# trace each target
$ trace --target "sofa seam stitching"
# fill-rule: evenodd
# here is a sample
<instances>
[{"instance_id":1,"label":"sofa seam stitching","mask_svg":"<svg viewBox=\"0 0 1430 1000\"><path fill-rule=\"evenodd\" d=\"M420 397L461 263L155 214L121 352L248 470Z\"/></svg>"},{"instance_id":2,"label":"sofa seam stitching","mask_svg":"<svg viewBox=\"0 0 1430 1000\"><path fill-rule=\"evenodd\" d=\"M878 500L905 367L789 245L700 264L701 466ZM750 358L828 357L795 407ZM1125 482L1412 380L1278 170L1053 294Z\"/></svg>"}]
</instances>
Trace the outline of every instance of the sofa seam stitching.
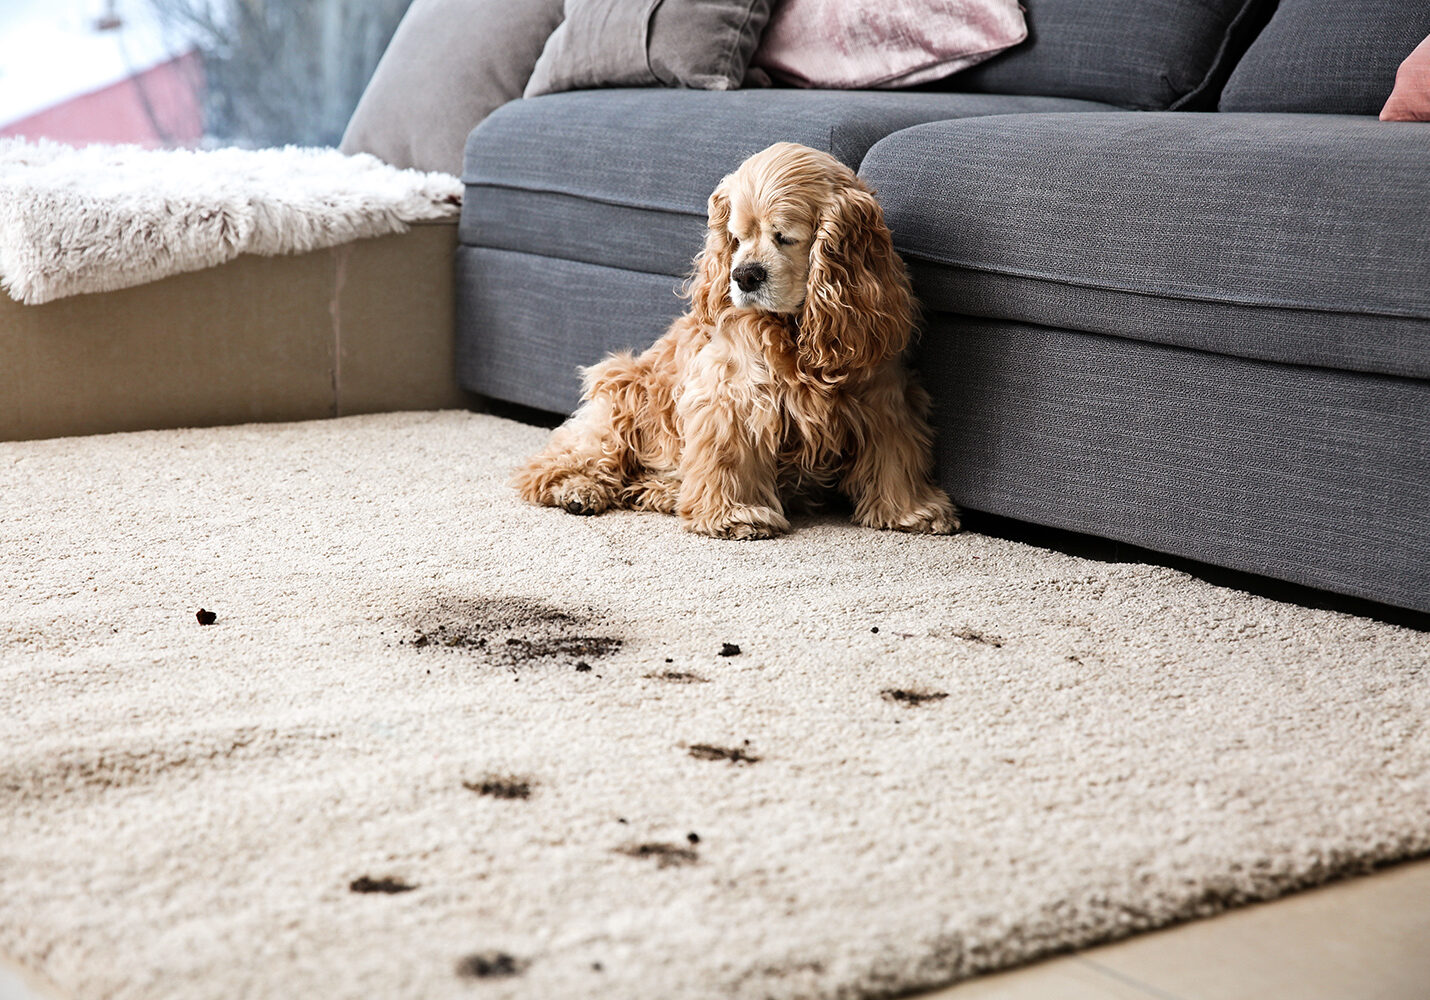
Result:
<instances>
[{"instance_id":1,"label":"sofa seam stitching","mask_svg":"<svg viewBox=\"0 0 1430 1000\"><path fill-rule=\"evenodd\" d=\"M1362 316L1417 321L1430 321L1430 314L1423 315L1415 312L1395 312L1362 308L1350 310L1290 301L1254 302L1225 297L1216 297L1158 290L1151 291L1086 280L1081 281L1034 271L975 264L902 249L900 253L904 258L927 264L1010 277L1022 278L1055 284L1148 297L1190 302L1205 302L1255 309L1270 309L1322 313L1333 315Z\"/></svg>"},{"instance_id":2,"label":"sofa seam stitching","mask_svg":"<svg viewBox=\"0 0 1430 1000\"><path fill-rule=\"evenodd\" d=\"M668 205L645 205L610 197L598 196L570 191L555 187L544 187L527 184L512 184L481 180L475 181L463 181L464 185L469 188L485 188L542 194L551 194L616 207L647 211L654 211L666 214L704 218L706 214L703 204L699 209L685 209L672 207Z\"/></svg>"}]
</instances>

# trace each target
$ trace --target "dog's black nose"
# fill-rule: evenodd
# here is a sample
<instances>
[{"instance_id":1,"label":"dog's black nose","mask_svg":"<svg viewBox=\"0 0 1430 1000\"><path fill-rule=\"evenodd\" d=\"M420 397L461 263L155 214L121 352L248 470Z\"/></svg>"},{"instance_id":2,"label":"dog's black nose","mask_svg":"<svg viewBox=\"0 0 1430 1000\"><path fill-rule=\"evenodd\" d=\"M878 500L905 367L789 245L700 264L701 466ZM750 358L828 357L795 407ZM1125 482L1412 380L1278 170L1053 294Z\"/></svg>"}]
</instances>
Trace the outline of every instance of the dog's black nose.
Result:
<instances>
[{"instance_id":1,"label":"dog's black nose","mask_svg":"<svg viewBox=\"0 0 1430 1000\"><path fill-rule=\"evenodd\" d=\"M742 291L751 292L767 280L768 275L764 266L758 263L746 262L734 268L732 272L732 277Z\"/></svg>"}]
</instances>

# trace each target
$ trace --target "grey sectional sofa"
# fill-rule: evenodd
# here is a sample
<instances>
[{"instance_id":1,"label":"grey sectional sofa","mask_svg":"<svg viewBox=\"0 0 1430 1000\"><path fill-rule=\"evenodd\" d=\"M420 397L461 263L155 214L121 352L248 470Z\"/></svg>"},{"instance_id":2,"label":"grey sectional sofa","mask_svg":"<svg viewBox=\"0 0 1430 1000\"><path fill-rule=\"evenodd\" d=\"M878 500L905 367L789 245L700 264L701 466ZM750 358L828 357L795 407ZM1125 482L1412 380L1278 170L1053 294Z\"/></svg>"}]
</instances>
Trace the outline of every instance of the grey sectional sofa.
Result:
<instances>
[{"instance_id":1,"label":"grey sectional sofa","mask_svg":"<svg viewBox=\"0 0 1430 1000\"><path fill-rule=\"evenodd\" d=\"M645 347L683 307L677 290L702 239L705 200L717 181L748 154L782 139L830 150L876 187L927 314L915 361L935 401L940 479L954 498L967 507L1422 611L1430 610L1430 125L1376 121L1398 62L1430 31L1430 7L1377 0L1166 0L1027 0L1031 42L937 88L906 92L601 90L561 94L506 104L469 137L457 264L458 368L463 387L486 396L564 414L578 403L577 368L614 349Z\"/></svg>"}]
</instances>

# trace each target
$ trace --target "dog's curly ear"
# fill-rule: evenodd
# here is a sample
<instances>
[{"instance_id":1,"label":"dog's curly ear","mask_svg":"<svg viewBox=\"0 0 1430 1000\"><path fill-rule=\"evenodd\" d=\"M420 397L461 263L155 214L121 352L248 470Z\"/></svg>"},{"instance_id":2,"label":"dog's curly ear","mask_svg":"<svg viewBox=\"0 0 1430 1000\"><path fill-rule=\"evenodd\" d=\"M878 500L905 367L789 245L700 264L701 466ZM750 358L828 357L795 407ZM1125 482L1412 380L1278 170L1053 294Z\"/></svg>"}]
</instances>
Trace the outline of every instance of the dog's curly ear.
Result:
<instances>
[{"instance_id":1,"label":"dog's curly ear","mask_svg":"<svg viewBox=\"0 0 1430 1000\"><path fill-rule=\"evenodd\" d=\"M720 313L730 306L731 260L734 248L728 229L731 208L728 190L730 178L726 176L716 188L708 200L708 225L704 247L696 258L693 275L687 289L693 314L703 324L714 325Z\"/></svg>"},{"instance_id":2,"label":"dog's curly ear","mask_svg":"<svg viewBox=\"0 0 1430 1000\"><path fill-rule=\"evenodd\" d=\"M812 246L805 301L799 320L799 356L801 367L826 381L836 381L853 371L870 368L900 353L906 347L914 325L916 308L907 271L893 248L891 235L875 196L861 185L840 188L821 213Z\"/></svg>"}]
</instances>

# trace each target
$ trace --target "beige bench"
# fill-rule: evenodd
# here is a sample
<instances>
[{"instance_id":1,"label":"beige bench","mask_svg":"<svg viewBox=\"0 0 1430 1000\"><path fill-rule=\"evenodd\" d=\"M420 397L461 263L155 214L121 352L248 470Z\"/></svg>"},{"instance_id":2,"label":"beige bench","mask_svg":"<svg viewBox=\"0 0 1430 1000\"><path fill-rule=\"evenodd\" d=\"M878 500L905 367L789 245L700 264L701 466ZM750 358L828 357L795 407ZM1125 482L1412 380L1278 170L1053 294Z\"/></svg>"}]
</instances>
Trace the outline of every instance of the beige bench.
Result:
<instances>
[{"instance_id":1,"label":"beige bench","mask_svg":"<svg viewBox=\"0 0 1430 1000\"><path fill-rule=\"evenodd\" d=\"M474 401L457 386L454 369L452 260L457 227L454 221L414 224L408 233L363 240L295 256L242 256L226 264L119 291L75 296L36 306L23 305L0 293L0 441L147 429L309 419L385 411L463 407Z\"/></svg>"}]
</instances>

